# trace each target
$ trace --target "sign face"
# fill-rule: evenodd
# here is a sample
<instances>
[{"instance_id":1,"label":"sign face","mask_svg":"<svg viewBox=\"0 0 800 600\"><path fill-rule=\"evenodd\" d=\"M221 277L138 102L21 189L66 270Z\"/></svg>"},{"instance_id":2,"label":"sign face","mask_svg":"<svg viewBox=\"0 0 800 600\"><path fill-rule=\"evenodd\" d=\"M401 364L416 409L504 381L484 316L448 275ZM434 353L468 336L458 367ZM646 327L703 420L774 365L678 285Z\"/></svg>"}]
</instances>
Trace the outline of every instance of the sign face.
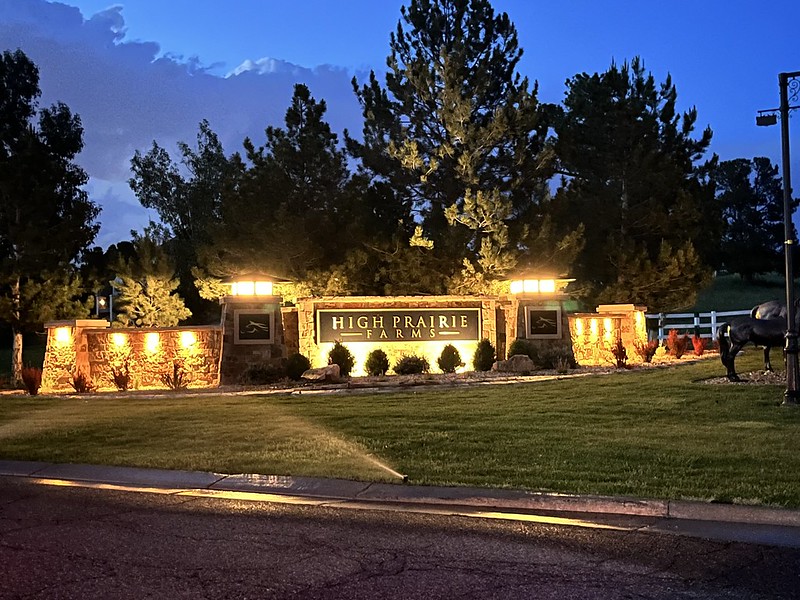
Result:
<instances>
[{"instance_id":1,"label":"sign face","mask_svg":"<svg viewBox=\"0 0 800 600\"><path fill-rule=\"evenodd\" d=\"M274 312L270 310L262 310L255 309L251 310L236 310L234 313L234 344L259 344L270 343L274 340L272 334L274 327Z\"/></svg>"},{"instance_id":2,"label":"sign face","mask_svg":"<svg viewBox=\"0 0 800 600\"><path fill-rule=\"evenodd\" d=\"M526 336L527 339L557 339L562 337L561 326L561 311L560 307L552 308L547 308L531 306L525 306Z\"/></svg>"},{"instance_id":3,"label":"sign face","mask_svg":"<svg viewBox=\"0 0 800 600\"><path fill-rule=\"evenodd\" d=\"M480 308L410 309L400 309L319 309L316 314L317 324L317 343L332 342L359 342L382 341L388 342L470 340L479 340L481 332Z\"/></svg>"}]
</instances>

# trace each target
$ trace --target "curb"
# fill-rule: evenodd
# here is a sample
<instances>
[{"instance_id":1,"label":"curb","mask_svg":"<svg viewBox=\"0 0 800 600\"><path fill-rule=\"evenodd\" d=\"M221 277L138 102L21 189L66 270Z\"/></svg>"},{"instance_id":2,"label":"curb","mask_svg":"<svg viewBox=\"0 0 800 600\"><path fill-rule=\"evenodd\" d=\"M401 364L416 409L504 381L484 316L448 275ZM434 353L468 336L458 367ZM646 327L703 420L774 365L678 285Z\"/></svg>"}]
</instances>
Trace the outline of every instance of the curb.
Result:
<instances>
[{"instance_id":1,"label":"curb","mask_svg":"<svg viewBox=\"0 0 800 600\"><path fill-rule=\"evenodd\" d=\"M244 492L290 496L332 501L350 501L438 506L464 506L502 511L518 510L623 515L686 520L796 527L800 527L800 510L769 507L676 500L641 499L622 497L587 496L482 488L427 486L362 482L349 480L251 474L225 474L197 471L183 471L27 461L0 460L0 475L41 480L55 480L173 490L198 490Z\"/></svg>"}]
</instances>

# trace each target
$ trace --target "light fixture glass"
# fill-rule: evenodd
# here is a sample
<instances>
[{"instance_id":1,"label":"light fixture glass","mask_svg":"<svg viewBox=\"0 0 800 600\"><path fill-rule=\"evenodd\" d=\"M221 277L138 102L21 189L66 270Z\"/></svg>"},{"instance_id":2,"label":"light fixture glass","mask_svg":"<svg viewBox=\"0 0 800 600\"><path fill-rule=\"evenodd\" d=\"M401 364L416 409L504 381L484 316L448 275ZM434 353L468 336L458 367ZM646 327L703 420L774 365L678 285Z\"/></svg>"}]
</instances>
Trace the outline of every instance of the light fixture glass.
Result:
<instances>
[{"instance_id":1,"label":"light fixture glass","mask_svg":"<svg viewBox=\"0 0 800 600\"><path fill-rule=\"evenodd\" d=\"M61 344L65 344L71 342L71 332L69 327L59 327L55 329L54 337L55 341Z\"/></svg>"}]
</instances>

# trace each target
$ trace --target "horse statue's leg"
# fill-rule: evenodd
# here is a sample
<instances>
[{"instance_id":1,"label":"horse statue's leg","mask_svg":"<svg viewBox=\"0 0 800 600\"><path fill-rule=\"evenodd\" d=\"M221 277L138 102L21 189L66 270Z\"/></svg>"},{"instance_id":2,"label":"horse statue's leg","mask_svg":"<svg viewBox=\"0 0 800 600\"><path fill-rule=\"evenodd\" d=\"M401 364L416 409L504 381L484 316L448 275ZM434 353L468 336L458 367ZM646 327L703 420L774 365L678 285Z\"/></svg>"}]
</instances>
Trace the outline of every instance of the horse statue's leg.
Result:
<instances>
[{"instance_id":1,"label":"horse statue's leg","mask_svg":"<svg viewBox=\"0 0 800 600\"><path fill-rule=\"evenodd\" d=\"M773 369L771 365L770 356L770 352L771 346L765 346L764 351L764 370L767 372L773 372Z\"/></svg>"},{"instance_id":2,"label":"horse statue's leg","mask_svg":"<svg viewBox=\"0 0 800 600\"><path fill-rule=\"evenodd\" d=\"M735 358L744 345L743 343L732 343L727 358L727 364L725 365L727 369L727 377L729 381L736 382L740 382L741 380L735 370Z\"/></svg>"}]
</instances>

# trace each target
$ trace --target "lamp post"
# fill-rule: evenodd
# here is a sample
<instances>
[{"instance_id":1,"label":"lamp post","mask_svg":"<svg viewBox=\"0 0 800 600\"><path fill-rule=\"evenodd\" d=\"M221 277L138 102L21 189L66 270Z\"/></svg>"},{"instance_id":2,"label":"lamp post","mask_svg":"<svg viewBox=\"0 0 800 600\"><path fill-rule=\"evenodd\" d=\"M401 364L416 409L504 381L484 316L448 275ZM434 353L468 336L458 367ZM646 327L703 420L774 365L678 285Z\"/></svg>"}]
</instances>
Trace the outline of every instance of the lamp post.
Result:
<instances>
[{"instance_id":1,"label":"lamp post","mask_svg":"<svg viewBox=\"0 0 800 600\"><path fill-rule=\"evenodd\" d=\"M796 406L800 397L797 386L800 379L800 369L798 365L798 333L795 321L796 311L794 302L793 269L793 254L792 199L789 134L789 111L800 108L800 106L789 106L789 93L790 81L792 90L791 98L795 101L800 93L800 71L779 73L780 108L776 110L780 113L781 128L782 156L784 225L785 280L786 284L787 326L785 337L786 367L786 389L783 402L784 406ZM768 126L776 123L775 109L765 111L759 111L756 121L758 126Z\"/></svg>"}]
</instances>

